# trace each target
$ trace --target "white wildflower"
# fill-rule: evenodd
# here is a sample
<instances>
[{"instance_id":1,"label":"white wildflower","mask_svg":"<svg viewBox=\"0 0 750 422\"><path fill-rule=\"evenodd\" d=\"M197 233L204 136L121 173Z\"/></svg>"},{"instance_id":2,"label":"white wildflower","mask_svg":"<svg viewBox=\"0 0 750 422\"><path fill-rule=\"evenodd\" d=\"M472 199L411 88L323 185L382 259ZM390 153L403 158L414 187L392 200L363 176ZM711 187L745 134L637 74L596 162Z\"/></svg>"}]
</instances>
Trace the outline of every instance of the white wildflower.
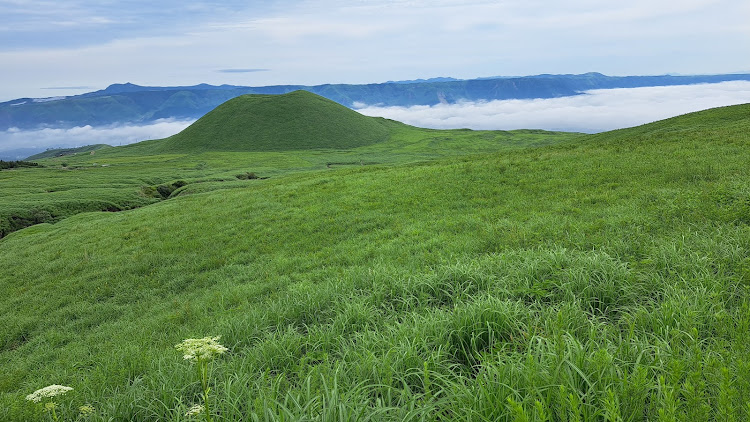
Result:
<instances>
[{"instance_id":1,"label":"white wildflower","mask_svg":"<svg viewBox=\"0 0 750 422\"><path fill-rule=\"evenodd\" d=\"M36 403L41 401L46 398L51 398L60 395L72 390L74 388L60 385L51 385L38 390L33 393L26 396L26 400L32 401Z\"/></svg>"},{"instance_id":2,"label":"white wildflower","mask_svg":"<svg viewBox=\"0 0 750 422\"><path fill-rule=\"evenodd\" d=\"M203 405L194 404L185 414L185 416L188 417L195 416L202 413L205 409Z\"/></svg>"},{"instance_id":3,"label":"white wildflower","mask_svg":"<svg viewBox=\"0 0 750 422\"><path fill-rule=\"evenodd\" d=\"M215 357L228 351L229 349L218 343L220 336L214 337L207 337L199 339L185 339L182 343L175 345L176 349L184 353L183 359L193 361L210 361Z\"/></svg>"}]
</instances>

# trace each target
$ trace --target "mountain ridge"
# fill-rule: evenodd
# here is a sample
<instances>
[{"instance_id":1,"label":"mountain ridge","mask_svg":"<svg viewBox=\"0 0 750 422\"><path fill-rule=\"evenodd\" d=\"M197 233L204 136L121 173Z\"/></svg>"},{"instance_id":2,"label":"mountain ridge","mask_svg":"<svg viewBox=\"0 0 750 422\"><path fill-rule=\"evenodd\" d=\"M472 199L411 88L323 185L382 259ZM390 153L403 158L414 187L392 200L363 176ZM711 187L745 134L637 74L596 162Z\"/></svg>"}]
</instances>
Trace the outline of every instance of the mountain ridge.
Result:
<instances>
[{"instance_id":1,"label":"mountain ridge","mask_svg":"<svg viewBox=\"0 0 750 422\"><path fill-rule=\"evenodd\" d=\"M97 126L128 123L143 124L166 118L185 119L197 119L228 99L247 94L282 94L298 90L310 91L350 108L360 104L390 106L434 105L442 102L453 103L460 101L553 98L577 95L586 90L696 84L743 80L750 81L750 74L738 74L677 76L668 75L652 76L609 76L594 72L580 74L554 75L548 74L519 77L496 77L460 80L435 79L365 84L279 85L251 87L245 86L200 84L192 86L160 87L147 87L131 83L113 84L102 90L74 96L44 99L22 98L0 103L0 130L10 129L65 128L88 125Z\"/></svg>"}]
</instances>

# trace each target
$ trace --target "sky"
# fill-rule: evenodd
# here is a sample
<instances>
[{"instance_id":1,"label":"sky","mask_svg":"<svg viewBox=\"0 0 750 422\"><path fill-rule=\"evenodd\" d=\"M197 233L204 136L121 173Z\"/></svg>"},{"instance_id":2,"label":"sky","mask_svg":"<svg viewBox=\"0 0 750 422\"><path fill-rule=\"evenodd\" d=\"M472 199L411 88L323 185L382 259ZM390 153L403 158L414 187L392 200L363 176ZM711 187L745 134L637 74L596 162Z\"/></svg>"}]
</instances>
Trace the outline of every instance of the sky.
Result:
<instances>
[{"instance_id":1,"label":"sky","mask_svg":"<svg viewBox=\"0 0 750 422\"><path fill-rule=\"evenodd\" d=\"M155 86L195 85L200 83L256 86L281 84L366 83L445 76L467 79L476 77L597 72L613 75L699 74L750 72L750 2L734 0L630 0L626 2L606 2L598 0L507 0L503 1L405 0L240 1L152 0L0 0L0 102L23 97L46 97L78 94L125 82Z\"/></svg>"}]
</instances>

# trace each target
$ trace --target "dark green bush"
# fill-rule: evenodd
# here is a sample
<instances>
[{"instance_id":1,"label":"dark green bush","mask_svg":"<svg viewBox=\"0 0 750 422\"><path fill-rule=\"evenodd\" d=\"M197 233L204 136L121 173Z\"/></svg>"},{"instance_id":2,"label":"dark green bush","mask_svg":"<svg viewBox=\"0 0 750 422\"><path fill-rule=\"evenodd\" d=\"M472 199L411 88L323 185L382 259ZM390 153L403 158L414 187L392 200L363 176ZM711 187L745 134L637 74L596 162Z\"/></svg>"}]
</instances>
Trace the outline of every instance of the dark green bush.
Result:
<instances>
[{"instance_id":1,"label":"dark green bush","mask_svg":"<svg viewBox=\"0 0 750 422\"><path fill-rule=\"evenodd\" d=\"M258 179L258 176L253 172L247 172L245 173L236 175L236 178L242 180L247 180Z\"/></svg>"},{"instance_id":2,"label":"dark green bush","mask_svg":"<svg viewBox=\"0 0 750 422\"><path fill-rule=\"evenodd\" d=\"M142 194L147 197L160 198L160 194L154 186L143 186L141 189Z\"/></svg>"},{"instance_id":3,"label":"dark green bush","mask_svg":"<svg viewBox=\"0 0 750 422\"><path fill-rule=\"evenodd\" d=\"M182 180L179 180L174 182L160 185L156 186L156 190L161 197L165 199L169 198L169 197L175 190L179 188L187 185L188 183Z\"/></svg>"},{"instance_id":4,"label":"dark green bush","mask_svg":"<svg viewBox=\"0 0 750 422\"><path fill-rule=\"evenodd\" d=\"M5 216L0 216L0 238L4 237L10 233L36 224L45 223L53 223L57 220L54 215L48 211L43 209L31 209L26 211L19 211L13 214Z\"/></svg>"},{"instance_id":5,"label":"dark green bush","mask_svg":"<svg viewBox=\"0 0 750 422\"><path fill-rule=\"evenodd\" d=\"M0 170L5 169L17 168L26 167L36 167L40 165L34 162L20 161L6 161L0 160Z\"/></svg>"}]
</instances>

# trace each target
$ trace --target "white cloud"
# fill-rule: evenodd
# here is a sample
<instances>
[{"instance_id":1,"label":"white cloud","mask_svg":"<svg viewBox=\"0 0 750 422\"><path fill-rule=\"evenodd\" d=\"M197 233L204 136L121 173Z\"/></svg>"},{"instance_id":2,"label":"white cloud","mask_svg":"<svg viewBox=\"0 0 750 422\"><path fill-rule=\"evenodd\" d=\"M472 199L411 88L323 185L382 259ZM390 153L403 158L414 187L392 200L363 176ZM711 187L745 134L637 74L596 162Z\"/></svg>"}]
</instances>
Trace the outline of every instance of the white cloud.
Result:
<instances>
[{"instance_id":1,"label":"white cloud","mask_svg":"<svg viewBox=\"0 0 750 422\"><path fill-rule=\"evenodd\" d=\"M234 25L235 29L243 28L257 31L283 43L297 42L304 38L328 35L351 38L363 38L385 30L382 26L358 22L347 22L342 19L311 20L304 17L278 17L274 18L257 19L245 24Z\"/></svg>"},{"instance_id":2,"label":"white cloud","mask_svg":"<svg viewBox=\"0 0 750 422\"><path fill-rule=\"evenodd\" d=\"M690 112L716 107L750 102L750 82L738 81L713 84L618 89L592 90L577 96L550 99L489 101L485 102L461 102L457 104L442 104L431 106L394 107L362 106L357 110L362 114L385 117L416 126L441 129L460 128L503 130L530 128L539 129L590 132L597 132L634 126Z\"/></svg>"},{"instance_id":3,"label":"white cloud","mask_svg":"<svg viewBox=\"0 0 750 422\"><path fill-rule=\"evenodd\" d=\"M163 119L148 125L124 125L104 127L93 127L89 125L65 129L59 128L48 128L36 130L20 130L16 128L12 128L0 133L0 151L11 150L21 148L39 148L43 149L50 148L75 147L93 144L107 144L115 146L123 145L151 139L158 139L170 136L179 132L190 125L193 121L187 121Z\"/></svg>"}]
</instances>

